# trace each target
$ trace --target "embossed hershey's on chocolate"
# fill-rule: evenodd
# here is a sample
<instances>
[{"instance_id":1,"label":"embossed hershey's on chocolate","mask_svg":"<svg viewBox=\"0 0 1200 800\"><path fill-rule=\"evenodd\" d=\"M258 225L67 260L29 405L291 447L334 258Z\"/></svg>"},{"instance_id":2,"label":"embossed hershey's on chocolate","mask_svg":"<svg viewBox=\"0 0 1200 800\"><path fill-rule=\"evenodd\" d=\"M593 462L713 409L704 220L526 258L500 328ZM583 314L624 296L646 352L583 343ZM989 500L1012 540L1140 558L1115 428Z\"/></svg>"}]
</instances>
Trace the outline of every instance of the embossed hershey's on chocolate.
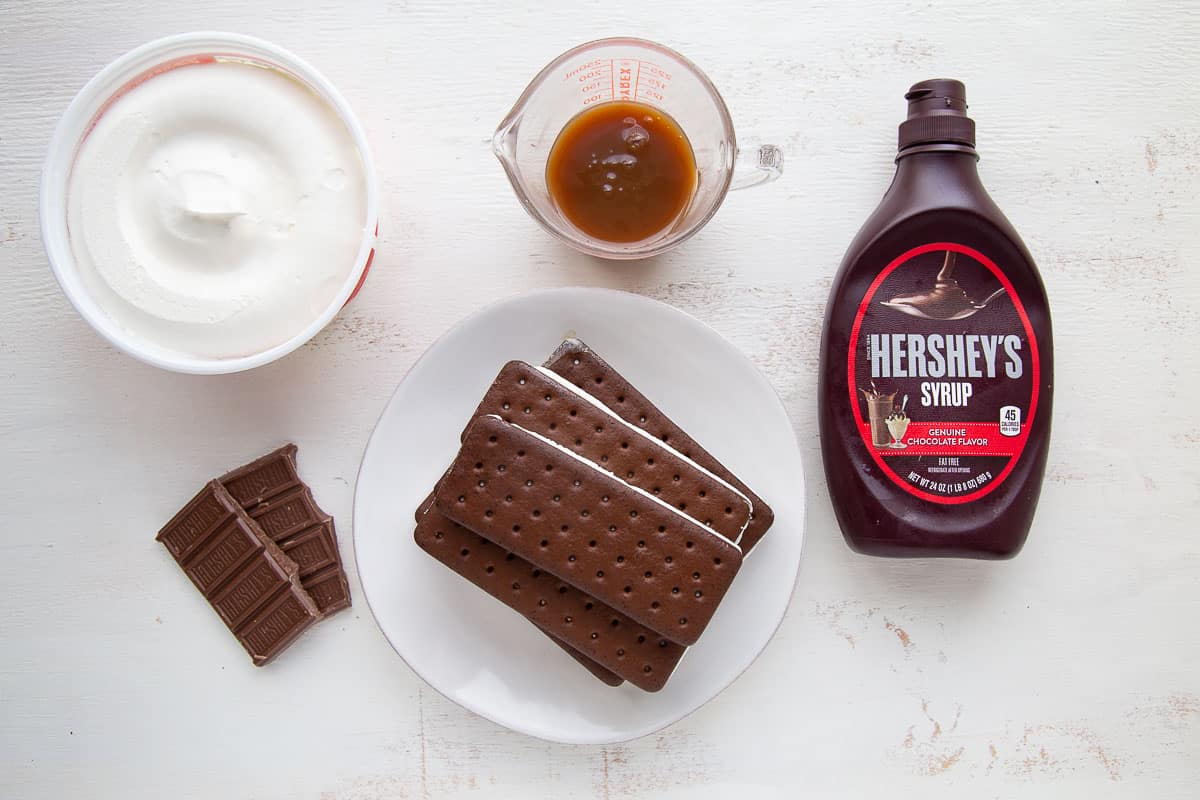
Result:
<instances>
[{"instance_id":1,"label":"embossed hershey's on chocolate","mask_svg":"<svg viewBox=\"0 0 1200 800\"><path fill-rule=\"evenodd\" d=\"M351 605L348 583L340 557L333 519L318 506L310 490L299 477L296 465L297 445L288 444L219 478L220 483L260 526L269 538L297 563L302 586L312 597L323 616L328 616Z\"/></svg>"},{"instance_id":2,"label":"embossed hershey's on chocolate","mask_svg":"<svg viewBox=\"0 0 1200 800\"><path fill-rule=\"evenodd\" d=\"M157 537L245 648L257 666L267 664L318 618L319 612L310 595L301 588L298 565L281 550L218 481L210 481L159 533Z\"/></svg>"}]
</instances>

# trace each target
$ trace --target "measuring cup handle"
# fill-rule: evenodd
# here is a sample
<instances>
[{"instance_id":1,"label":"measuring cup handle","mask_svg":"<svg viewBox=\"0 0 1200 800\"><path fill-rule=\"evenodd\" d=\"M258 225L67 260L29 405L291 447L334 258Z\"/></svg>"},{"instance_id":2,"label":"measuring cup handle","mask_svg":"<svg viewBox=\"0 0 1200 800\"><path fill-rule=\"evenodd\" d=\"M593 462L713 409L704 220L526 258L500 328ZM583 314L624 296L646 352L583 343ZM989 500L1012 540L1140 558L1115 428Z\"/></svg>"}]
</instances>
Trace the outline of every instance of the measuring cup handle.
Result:
<instances>
[{"instance_id":1,"label":"measuring cup handle","mask_svg":"<svg viewBox=\"0 0 1200 800\"><path fill-rule=\"evenodd\" d=\"M731 190L745 189L775 180L782 174L784 158L783 151L778 147L770 144L745 148L739 147L735 159Z\"/></svg>"}]
</instances>

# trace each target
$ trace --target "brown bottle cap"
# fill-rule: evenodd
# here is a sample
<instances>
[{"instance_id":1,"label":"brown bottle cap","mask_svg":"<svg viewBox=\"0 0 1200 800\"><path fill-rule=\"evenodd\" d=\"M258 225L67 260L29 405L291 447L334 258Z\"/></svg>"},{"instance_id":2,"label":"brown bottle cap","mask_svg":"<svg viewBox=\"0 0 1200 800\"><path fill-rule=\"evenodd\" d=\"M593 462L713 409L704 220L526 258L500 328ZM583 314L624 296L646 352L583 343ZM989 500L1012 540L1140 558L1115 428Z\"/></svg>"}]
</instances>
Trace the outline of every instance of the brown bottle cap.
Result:
<instances>
[{"instance_id":1,"label":"brown bottle cap","mask_svg":"<svg viewBox=\"0 0 1200 800\"><path fill-rule=\"evenodd\" d=\"M962 144L975 147L975 125L973 120L966 115L967 107L964 84L960 81L949 79L931 79L914 84L905 95L908 105L908 118L899 125L898 145L900 150L921 144L940 143Z\"/></svg>"}]
</instances>

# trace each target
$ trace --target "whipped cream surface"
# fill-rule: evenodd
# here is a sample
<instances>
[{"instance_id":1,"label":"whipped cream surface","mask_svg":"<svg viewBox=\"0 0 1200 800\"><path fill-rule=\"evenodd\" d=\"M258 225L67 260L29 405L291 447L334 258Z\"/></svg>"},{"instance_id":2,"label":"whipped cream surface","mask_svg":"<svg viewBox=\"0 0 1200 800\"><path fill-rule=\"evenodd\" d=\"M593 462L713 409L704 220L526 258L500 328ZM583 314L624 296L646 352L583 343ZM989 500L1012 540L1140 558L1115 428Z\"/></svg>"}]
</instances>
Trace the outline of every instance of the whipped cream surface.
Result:
<instances>
[{"instance_id":1,"label":"whipped cream surface","mask_svg":"<svg viewBox=\"0 0 1200 800\"><path fill-rule=\"evenodd\" d=\"M298 335L332 303L354 269L366 226L366 169L351 133L332 107L305 84L279 70L245 61L222 60L174 67L129 88L104 111L79 147L68 185L67 208L70 243L82 282L103 311L133 339L170 351L205 358L234 358L263 352Z\"/></svg>"}]
</instances>

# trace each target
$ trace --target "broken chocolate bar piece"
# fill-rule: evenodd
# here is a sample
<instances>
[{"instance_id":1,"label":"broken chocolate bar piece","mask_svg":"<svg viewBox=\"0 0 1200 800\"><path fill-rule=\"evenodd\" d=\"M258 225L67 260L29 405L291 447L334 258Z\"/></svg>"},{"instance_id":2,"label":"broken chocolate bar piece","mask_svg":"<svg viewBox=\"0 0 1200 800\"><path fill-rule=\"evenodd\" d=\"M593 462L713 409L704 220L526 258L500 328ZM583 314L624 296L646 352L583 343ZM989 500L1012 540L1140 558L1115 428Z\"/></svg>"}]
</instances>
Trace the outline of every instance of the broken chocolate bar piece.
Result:
<instances>
[{"instance_id":1,"label":"broken chocolate bar piece","mask_svg":"<svg viewBox=\"0 0 1200 800\"><path fill-rule=\"evenodd\" d=\"M301 584L312 596L323 616L328 616L351 605L348 583L340 557L333 520L316 503L309 489L300 478L296 466L297 446L289 444L221 477L219 481L280 548L299 565Z\"/></svg>"},{"instance_id":2,"label":"broken chocolate bar piece","mask_svg":"<svg viewBox=\"0 0 1200 800\"><path fill-rule=\"evenodd\" d=\"M280 653L320 616L317 606L300 584L299 567L263 531L218 481L212 481L160 530L158 537L195 585L250 654L256 667L264 665Z\"/></svg>"}]
</instances>

